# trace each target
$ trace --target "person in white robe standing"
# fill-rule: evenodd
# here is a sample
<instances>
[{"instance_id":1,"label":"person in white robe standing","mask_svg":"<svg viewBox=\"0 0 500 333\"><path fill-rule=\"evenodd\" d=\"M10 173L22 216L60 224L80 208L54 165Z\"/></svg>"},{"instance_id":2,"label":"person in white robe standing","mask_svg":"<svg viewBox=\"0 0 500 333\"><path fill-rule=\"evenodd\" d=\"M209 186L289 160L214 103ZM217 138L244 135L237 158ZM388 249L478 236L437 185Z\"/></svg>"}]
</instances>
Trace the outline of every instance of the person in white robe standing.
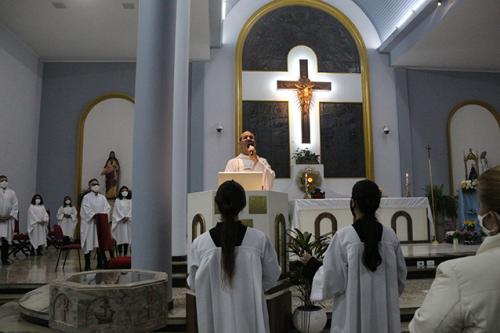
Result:
<instances>
[{"instance_id":1,"label":"person in white robe standing","mask_svg":"<svg viewBox=\"0 0 500 333\"><path fill-rule=\"evenodd\" d=\"M43 203L43 199L41 195L35 194L32 199L31 204L28 209L27 217L28 227L28 233L31 244L36 251L38 256L42 255L42 248L47 246L47 228L49 220L49 216L45 207Z\"/></svg>"},{"instance_id":2,"label":"person in white robe standing","mask_svg":"<svg viewBox=\"0 0 500 333\"><path fill-rule=\"evenodd\" d=\"M0 219L1 261L4 266L11 264L8 259L9 254L9 243L11 243L13 238L15 222L18 217L18 200L16 194L9 186L7 176L3 175L0 175Z\"/></svg>"},{"instance_id":3,"label":"person in white robe standing","mask_svg":"<svg viewBox=\"0 0 500 333\"><path fill-rule=\"evenodd\" d=\"M74 234L77 221L77 212L76 208L72 204L71 196L65 196L63 201L63 205L58 209L57 215L58 223L61 227L64 236L67 236L74 239Z\"/></svg>"},{"instance_id":4,"label":"person in white robe standing","mask_svg":"<svg viewBox=\"0 0 500 333\"><path fill-rule=\"evenodd\" d=\"M262 171L263 173L263 190L271 190L272 188L275 177L275 173L265 158L261 157L257 155L255 138L253 133L249 131L245 131L240 135L239 144L241 153L236 157L228 161L224 172Z\"/></svg>"},{"instance_id":5,"label":"person in white robe standing","mask_svg":"<svg viewBox=\"0 0 500 333\"><path fill-rule=\"evenodd\" d=\"M227 181L220 185L215 198L216 203L221 213L222 222L218 223L215 227L204 233L194 240L188 260L188 277L187 281L190 288L195 291L196 297L198 328L198 333L269 333L269 322L264 291L272 287L279 278L281 271L278 262L276 253L270 241L263 232L243 225L238 219L238 214L246 205L245 192L241 185L233 181Z\"/></svg>"},{"instance_id":6,"label":"person in white robe standing","mask_svg":"<svg viewBox=\"0 0 500 333\"><path fill-rule=\"evenodd\" d=\"M99 247L95 215L98 214L110 214L110 206L105 196L99 193L100 188L99 181L95 178L88 181L90 192L84 195L81 205L80 212L81 221L80 226L80 242L85 255L85 270L90 270L90 255L92 250ZM97 268L104 268L106 263L106 259L104 251L98 250L97 254L98 260Z\"/></svg>"},{"instance_id":7,"label":"person in white robe standing","mask_svg":"<svg viewBox=\"0 0 500 333\"><path fill-rule=\"evenodd\" d=\"M131 242L131 226L130 226L132 219L132 193L127 186L122 186L120 190L114 205L112 215L112 234L118 246L118 254L127 256L128 247Z\"/></svg>"},{"instance_id":8,"label":"person in white robe standing","mask_svg":"<svg viewBox=\"0 0 500 333\"><path fill-rule=\"evenodd\" d=\"M379 223L375 215L381 201L381 193L377 184L368 180L362 180L355 184L352 191L351 208L354 218L353 225L340 229L336 232L325 254L322 265L308 254L304 254L302 260L307 263L305 270L309 272L311 279L314 275L311 296L311 300L316 301L333 298L334 304L332 312L331 333L401 333L399 297L403 291L407 273L405 261L401 250L398 238L392 229L386 227Z\"/></svg>"}]
</instances>

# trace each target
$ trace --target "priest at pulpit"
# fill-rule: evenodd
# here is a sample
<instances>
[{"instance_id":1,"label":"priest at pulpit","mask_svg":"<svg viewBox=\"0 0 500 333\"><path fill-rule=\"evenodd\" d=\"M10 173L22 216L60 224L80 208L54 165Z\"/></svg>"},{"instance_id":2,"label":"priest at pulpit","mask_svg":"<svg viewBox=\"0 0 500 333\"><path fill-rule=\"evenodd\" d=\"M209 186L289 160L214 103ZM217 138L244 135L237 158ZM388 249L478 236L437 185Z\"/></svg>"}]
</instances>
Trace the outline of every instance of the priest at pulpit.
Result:
<instances>
[{"instance_id":1,"label":"priest at pulpit","mask_svg":"<svg viewBox=\"0 0 500 333\"><path fill-rule=\"evenodd\" d=\"M236 157L228 161L225 172L263 171L263 190L271 190L275 177L275 173L265 158L258 156L256 148L256 143L254 134L249 131L244 131L240 136L239 141L240 151L241 153Z\"/></svg>"}]
</instances>

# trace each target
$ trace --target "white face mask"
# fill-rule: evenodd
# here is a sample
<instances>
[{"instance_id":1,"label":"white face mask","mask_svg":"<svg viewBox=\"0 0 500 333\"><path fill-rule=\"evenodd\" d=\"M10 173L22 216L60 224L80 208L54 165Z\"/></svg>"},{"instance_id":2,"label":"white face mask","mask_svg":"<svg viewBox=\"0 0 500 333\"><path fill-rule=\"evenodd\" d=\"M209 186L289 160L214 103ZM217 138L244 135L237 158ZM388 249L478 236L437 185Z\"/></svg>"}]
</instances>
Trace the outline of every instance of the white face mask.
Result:
<instances>
[{"instance_id":1,"label":"white face mask","mask_svg":"<svg viewBox=\"0 0 500 333\"><path fill-rule=\"evenodd\" d=\"M36 200L35 198L35 203L36 205L40 205L41 201L41 200L37 198Z\"/></svg>"},{"instance_id":2,"label":"white face mask","mask_svg":"<svg viewBox=\"0 0 500 333\"><path fill-rule=\"evenodd\" d=\"M485 227L484 222L485 217L489 215L492 212L489 212L483 215L477 215L478 217L479 223L484 233L489 236L490 232L490 230L489 229Z\"/></svg>"},{"instance_id":3,"label":"white face mask","mask_svg":"<svg viewBox=\"0 0 500 333\"><path fill-rule=\"evenodd\" d=\"M93 185L91 188L92 191L96 193L99 192L100 186L98 185Z\"/></svg>"},{"instance_id":4,"label":"white face mask","mask_svg":"<svg viewBox=\"0 0 500 333\"><path fill-rule=\"evenodd\" d=\"M125 191L121 192L121 193L123 197L123 199L126 199L127 195L128 197L128 192L126 191Z\"/></svg>"},{"instance_id":5,"label":"white face mask","mask_svg":"<svg viewBox=\"0 0 500 333\"><path fill-rule=\"evenodd\" d=\"M0 188L5 189L8 187L8 182L6 181L1 181L0 184Z\"/></svg>"},{"instance_id":6,"label":"white face mask","mask_svg":"<svg viewBox=\"0 0 500 333\"><path fill-rule=\"evenodd\" d=\"M71 202L70 200L66 200L65 203L66 204L68 205L72 203Z\"/></svg>"}]
</instances>

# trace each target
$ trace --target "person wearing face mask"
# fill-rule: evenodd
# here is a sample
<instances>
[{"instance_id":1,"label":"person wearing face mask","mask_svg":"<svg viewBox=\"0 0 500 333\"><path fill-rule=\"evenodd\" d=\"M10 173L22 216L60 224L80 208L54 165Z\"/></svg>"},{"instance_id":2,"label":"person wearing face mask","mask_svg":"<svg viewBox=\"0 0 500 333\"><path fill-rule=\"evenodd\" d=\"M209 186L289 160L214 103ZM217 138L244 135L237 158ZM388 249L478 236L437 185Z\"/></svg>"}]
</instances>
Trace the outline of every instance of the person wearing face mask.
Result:
<instances>
[{"instance_id":1,"label":"person wearing face mask","mask_svg":"<svg viewBox=\"0 0 500 333\"><path fill-rule=\"evenodd\" d=\"M311 300L316 301L334 298L331 325L331 332L384 333L401 333L399 296L403 293L407 273L405 261L400 246L398 238L392 229L384 226L378 221L376 214L381 198L381 192L377 184L369 180L363 180L356 183L352 189L351 206L354 222L351 226L342 228L335 233L327 249L322 263L306 253L300 259L306 264L304 268L305 276L312 280Z\"/></svg>"},{"instance_id":2,"label":"person wearing face mask","mask_svg":"<svg viewBox=\"0 0 500 333\"><path fill-rule=\"evenodd\" d=\"M127 255L129 243L131 245L131 227L130 225L132 217L132 193L125 185L120 188L119 194L114 204L112 216L112 234L118 246L118 251L119 255Z\"/></svg>"},{"instance_id":3,"label":"person wearing face mask","mask_svg":"<svg viewBox=\"0 0 500 333\"><path fill-rule=\"evenodd\" d=\"M3 266L11 264L8 259L9 245L12 241L15 222L18 216L18 200L15 192L9 188L8 179L5 175L0 175L0 221L1 261Z\"/></svg>"},{"instance_id":4,"label":"person wearing face mask","mask_svg":"<svg viewBox=\"0 0 500 333\"><path fill-rule=\"evenodd\" d=\"M255 138L253 133L249 131L245 131L240 134L239 144L241 153L236 157L228 161L224 172L262 171L263 173L263 190L271 190L272 188L275 177L275 173L265 158L261 157L257 155Z\"/></svg>"},{"instance_id":5,"label":"person wearing face mask","mask_svg":"<svg viewBox=\"0 0 500 333\"><path fill-rule=\"evenodd\" d=\"M500 164L482 173L478 179L478 194L480 206L478 216L481 225L487 236L477 251L476 255L447 261L440 264L437 268L436 277L422 305L415 313L414 317L409 326L409 330L414 333L427 332L441 333L448 332L499 332L500 302Z\"/></svg>"},{"instance_id":6,"label":"person wearing face mask","mask_svg":"<svg viewBox=\"0 0 500 333\"><path fill-rule=\"evenodd\" d=\"M35 194L32 199L31 204L28 209L27 217L28 227L28 231L30 242L36 251L38 256L42 255L42 248L47 246L47 227L49 220L49 216L43 202L41 195Z\"/></svg>"},{"instance_id":7,"label":"person wearing face mask","mask_svg":"<svg viewBox=\"0 0 500 333\"><path fill-rule=\"evenodd\" d=\"M76 208L72 205L72 201L69 196L65 196L63 202L62 206L58 209L57 215L58 223L61 227L64 236L67 236L74 239L74 234L77 221L77 212Z\"/></svg>"},{"instance_id":8,"label":"person wearing face mask","mask_svg":"<svg viewBox=\"0 0 500 333\"><path fill-rule=\"evenodd\" d=\"M98 248L97 255L98 262L97 264L97 268L105 268L107 261L104 248L99 248L98 228L96 224L99 223L98 216L100 214L109 214L110 210L110 206L105 196L99 193L100 188L98 180L94 178L89 181L89 186L90 192L84 195L81 205L80 212L81 221L80 228L80 236L81 246L85 255L85 270L90 270L90 254L93 249ZM107 227L109 230L109 225Z\"/></svg>"}]
</instances>

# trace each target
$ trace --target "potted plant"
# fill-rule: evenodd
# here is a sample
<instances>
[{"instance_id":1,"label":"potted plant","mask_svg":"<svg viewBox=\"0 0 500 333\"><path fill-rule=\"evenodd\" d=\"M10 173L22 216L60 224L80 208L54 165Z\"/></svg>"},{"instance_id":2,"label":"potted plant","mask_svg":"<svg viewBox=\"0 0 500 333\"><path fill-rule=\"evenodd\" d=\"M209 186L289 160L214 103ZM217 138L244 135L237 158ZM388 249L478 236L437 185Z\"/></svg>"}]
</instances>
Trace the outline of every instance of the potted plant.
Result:
<instances>
[{"instance_id":1,"label":"potted plant","mask_svg":"<svg viewBox=\"0 0 500 333\"><path fill-rule=\"evenodd\" d=\"M305 264L298 260L290 262L290 270L289 275L291 283L296 286L299 294L298 297L302 304L294 310L293 317L293 323L295 328L302 333L315 333L320 332L324 329L327 320L326 313L323 308L310 300L312 285L312 280L307 278L304 274ZM323 235L318 238L314 238L310 232L301 232L298 228L288 232L289 238L288 251L299 257L306 251L319 260L322 260L329 243L330 234Z\"/></svg>"},{"instance_id":2,"label":"potted plant","mask_svg":"<svg viewBox=\"0 0 500 333\"><path fill-rule=\"evenodd\" d=\"M296 153L293 153L292 157L295 161L296 164L319 164L320 162L320 156L317 154L308 149L309 148L301 149L297 148L295 152Z\"/></svg>"},{"instance_id":3,"label":"potted plant","mask_svg":"<svg viewBox=\"0 0 500 333\"><path fill-rule=\"evenodd\" d=\"M444 185L434 185L431 193L431 185L427 185L425 189L425 193L430 203L433 214L435 227L435 231L436 239L441 242L445 239L445 229L446 219L456 219L457 215L458 204L456 198L452 196L444 194ZM432 195L434 199L434 204L432 201Z\"/></svg>"}]
</instances>

